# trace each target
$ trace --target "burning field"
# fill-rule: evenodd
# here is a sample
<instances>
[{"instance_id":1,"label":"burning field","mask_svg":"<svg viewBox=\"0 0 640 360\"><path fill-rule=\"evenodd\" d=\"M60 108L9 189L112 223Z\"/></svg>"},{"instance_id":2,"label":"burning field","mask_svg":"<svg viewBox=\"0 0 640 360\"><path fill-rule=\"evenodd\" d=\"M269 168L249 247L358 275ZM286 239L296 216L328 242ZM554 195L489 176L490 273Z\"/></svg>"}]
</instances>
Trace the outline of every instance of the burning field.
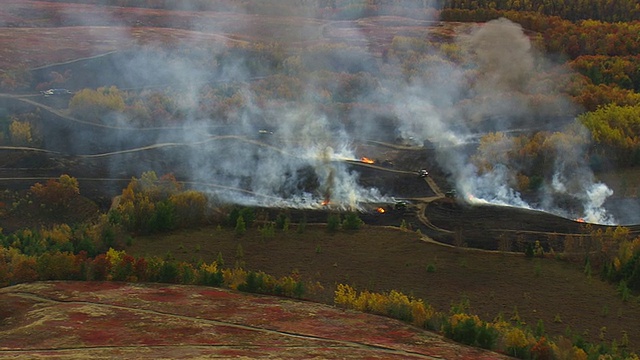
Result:
<instances>
[{"instance_id":1,"label":"burning field","mask_svg":"<svg viewBox=\"0 0 640 360\"><path fill-rule=\"evenodd\" d=\"M117 194L123 180L145 172L170 173L219 202L250 206L310 209L327 206L335 209L364 211L381 204L391 205L399 200L441 197L451 190L457 193L456 201L472 205L492 204L546 212L566 218L607 225L640 223L639 219L615 209L614 192L591 171L586 154L588 133L573 120L579 111L569 98L533 72L555 75L559 68L533 50L531 41L520 26L502 18L479 26L423 22L397 17L383 17L337 23L321 19L281 17L265 19L246 14L241 7L227 5L225 13L126 8L44 2L12 2L4 15L17 27L15 36L27 42L15 61L33 65L30 86L19 94L3 94L2 106L10 112L38 112L41 120L33 124L42 141L31 149L16 147L4 151L22 153L3 164L6 179L17 178L31 167L39 174L67 172L83 180L87 193L109 198ZM398 63L381 63L382 49L392 49L400 58L404 37L423 33L432 37L433 55L442 59L403 81ZM70 101L71 96L41 97L34 89L59 83L74 90L103 87L95 93L84 92L86 98L106 96L123 99L119 110L93 113ZM531 135L547 131L544 174L530 159L515 156L519 139L504 134ZM17 19L28 10L43 18L40 25L59 31L64 42L47 41L47 33L34 26L32 18ZM442 44L459 46L460 54L468 55L467 63L456 63L437 51ZM278 37L280 47L260 47L265 36ZM61 52L70 41L84 45L64 56ZM59 13L63 28L44 15ZM87 27L94 19L110 31ZM285 37L282 28L291 29L299 38ZM33 43L45 43L52 48L40 49ZM418 172L425 170L431 175L423 179ZM258 51L270 52L265 61ZM544 93L544 107L537 104Z\"/></svg>"}]
</instances>

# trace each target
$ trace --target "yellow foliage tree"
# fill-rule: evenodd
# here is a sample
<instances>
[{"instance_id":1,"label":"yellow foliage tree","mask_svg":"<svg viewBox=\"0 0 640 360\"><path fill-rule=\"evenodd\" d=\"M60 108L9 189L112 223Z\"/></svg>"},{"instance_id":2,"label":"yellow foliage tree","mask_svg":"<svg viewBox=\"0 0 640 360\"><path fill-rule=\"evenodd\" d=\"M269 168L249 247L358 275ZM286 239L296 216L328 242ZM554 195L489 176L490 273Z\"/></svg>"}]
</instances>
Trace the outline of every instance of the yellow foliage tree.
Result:
<instances>
[{"instance_id":1,"label":"yellow foliage tree","mask_svg":"<svg viewBox=\"0 0 640 360\"><path fill-rule=\"evenodd\" d=\"M59 245L62 245L70 241L72 236L72 231L69 225L65 224L58 225L54 225L51 229L42 229L40 232L43 238L47 238Z\"/></svg>"},{"instance_id":2,"label":"yellow foliage tree","mask_svg":"<svg viewBox=\"0 0 640 360\"><path fill-rule=\"evenodd\" d=\"M247 275L247 271L241 268L230 268L222 270L224 285L232 289L237 289L239 285L246 282Z\"/></svg>"},{"instance_id":3,"label":"yellow foliage tree","mask_svg":"<svg viewBox=\"0 0 640 360\"><path fill-rule=\"evenodd\" d=\"M123 93L118 90L114 85L109 88L101 87L96 90L88 89L84 89L77 92L70 101L69 106L72 116L84 120L96 122L101 122L107 114L118 112L123 112L125 109L125 102L123 97Z\"/></svg>"},{"instance_id":4,"label":"yellow foliage tree","mask_svg":"<svg viewBox=\"0 0 640 360\"><path fill-rule=\"evenodd\" d=\"M169 201L175 206L176 214L176 222L178 227L188 227L188 226L200 224L204 219L208 201L207 197L203 193L192 190L181 192L170 196Z\"/></svg>"},{"instance_id":5,"label":"yellow foliage tree","mask_svg":"<svg viewBox=\"0 0 640 360\"><path fill-rule=\"evenodd\" d=\"M11 123L9 127L9 132L12 145L26 145L32 143L32 131L31 126L29 122L18 121L19 120L15 119Z\"/></svg>"},{"instance_id":6,"label":"yellow foliage tree","mask_svg":"<svg viewBox=\"0 0 640 360\"><path fill-rule=\"evenodd\" d=\"M125 250L119 251L118 251L112 248L108 248L110 249L106 252L106 259L108 260L112 267L114 267L122 261L122 259L126 254Z\"/></svg>"},{"instance_id":7,"label":"yellow foliage tree","mask_svg":"<svg viewBox=\"0 0 640 360\"><path fill-rule=\"evenodd\" d=\"M515 327L510 327L503 335L503 339L504 345L508 351L516 353L522 349L526 347L531 343L535 343L535 339L529 339L530 336L527 336L524 331L519 328Z\"/></svg>"}]
</instances>

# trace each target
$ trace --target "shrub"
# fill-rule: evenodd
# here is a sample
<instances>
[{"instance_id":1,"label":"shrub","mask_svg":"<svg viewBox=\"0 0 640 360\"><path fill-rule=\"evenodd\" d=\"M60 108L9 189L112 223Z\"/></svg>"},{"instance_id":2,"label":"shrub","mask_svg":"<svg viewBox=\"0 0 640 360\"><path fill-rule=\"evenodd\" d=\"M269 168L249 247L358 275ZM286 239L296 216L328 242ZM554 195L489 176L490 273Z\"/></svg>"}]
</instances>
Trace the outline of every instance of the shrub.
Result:
<instances>
[{"instance_id":1,"label":"shrub","mask_svg":"<svg viewBox=\"0 0 640 360\"><path fill-rule=\"evenodd\" d=\"M107 258L105 254L100 254L94 258L89 267L88 280L102 281L107 280L108 275L111 267L111 264Z\"/></svg>"},{"instance_id":2,"label":"shrub","mask_svg":"<svg viewBox=\"0 0 640 360\"><path fill-rule=\"evenodd\" d=\"M275 237L275 226L273 222L269 222L259 229L259 231L263 239L271 238Z\"/></svg>"},{"instance_id":3,"label":"shrub","mask_svg":"<svg viewBox=\"0 0 640 360\"><path fill-rule=\"evenodd\" d=\"M455 341L465 344L475 346L479 346L486 349L491 349L495 347L499 334L497 330L490 325L481 321L477 316L464 313L454 313L443 325L443 329L445 336Z\"/></svg>"},{"instance_id":4,"label":"shrub","mask_svg":"<svg viewBox=\"0 0 640 360\"><path fill-rule=\"evenodd\" d=\"M358 230L364 224L363 222L355 212L350 212L345 215L345 218L342 224L342 228L346 230Z\"/></svg>"},{"instance_id":5,"label":"shrub","mask_svg":"<svg viewBox=\"0 0 640 360\"><path fill-rule=\"evenodd\" d=\"M412 310L410 305L411 303L410 299L405 295L399 292L392 290L388 295L388 303L386 311L388 316L407 322L412 322L413 318Z\"/></svg>"},{"instance_id":6,"label":"shrub","mask_svg":"<svg viewBox=\"0 0 640 360\"><path fill-rule=\"evenodd\" d=\"M282 213L280 213L277 217L275 223L275 228L282 230L287 231L290 223L290 219L286 214Z\"/></svg>"},{"instance_id":7,"label":"shrub","mask_svg":"<svg viewBox=\"0 0 640 360\"><path fill-rule=\"evenodd\" d=\"M530 351L532 359L541 360L550 360L554 359L553 351L550 345L544 336L541 336L537 342L531 347Z\"/></svg>"},{"instance_id":8,"label":"shrub","mask_svg":"<svg viewBox=\"0 0 640 360\"><path fill-rule=\"evenodd\" d=\"M247 275L244 283L238 285L237 290L245 292L256 293L265 293L267 289L265 287L263 274L250 271Z\"/></svg>"},{"instance_id":9,"label":"shrub","mask_svg":"<svg viewBox=\"0 0 640 360\"><path fill-rule=\"evenodd\" d=\"M210 264L202 263L198 269L196 277L196 282L198 285L213 286L221 286L223 283L223 277L222 273L218 268L218 263L215 261Z\"/></svg>"},{"instance_id":10,"label":"shrub","mask_svg":"<svg viewBox=\"0 0 640 360\"><path fill-rule=\"evenodd\" d=\"M524 253L527 258L533 258L534 256L534 248L533 244L529 243L525 246Z\"/></svg>"},{"instance_id":11,"label":"shrub","mask_svg":"<svg viewBox=\"0 0 640 360\"><path fill-rule=\"evenodd\" d=\"M328 231L333 232L339 230L340 226L340 216L337 214L331 214L328 216L327 223L327 227Z\"/></svg>"},{"instance_id":12,"label":"shrub","mask_svg":"<svg viewBox=\"0 0 640 360\"><path fill-rule=\"evenodd\" d=\"M236 221L235 230L236 235L240 236L246 233L247 227L245 222L243 216L239 216Z\"/></svg>"},{"instance_id":13,"label":"shrub","mask_svg":"<svg viewBox=\"0 0 640 360\"><path fill-rule=\"evenodd\" d=\"M175 261L168 259L164 261L160 267L158 275L158 282L167 283L177 283L179 278L179 270L177 265Z\"/></svg>"},{"instance_id":14,"label":"shrub","mask_svg":"<svg viewBox=\"0 0 640 360\"><path fill-rule=\"evenodd\" d=\"M233 269L226 269L222 270L223 280L223 284L228 287L232 289L237 289L239 285L246 282L247 273L248 272L241 268L235 268Z\"/></svg>"},{"instance_id":15,"label":"shrub","mask_svg":"<svg viewBox=\"0 0 640 360\"><path fill-rule=\"evenodd\" d=\"M251 228L255 220L256 216L254 210L250 208L243 208L239 213L239 217L242 217L244 222L245 222L247 228Z\"/></svg>"}]
</instances>

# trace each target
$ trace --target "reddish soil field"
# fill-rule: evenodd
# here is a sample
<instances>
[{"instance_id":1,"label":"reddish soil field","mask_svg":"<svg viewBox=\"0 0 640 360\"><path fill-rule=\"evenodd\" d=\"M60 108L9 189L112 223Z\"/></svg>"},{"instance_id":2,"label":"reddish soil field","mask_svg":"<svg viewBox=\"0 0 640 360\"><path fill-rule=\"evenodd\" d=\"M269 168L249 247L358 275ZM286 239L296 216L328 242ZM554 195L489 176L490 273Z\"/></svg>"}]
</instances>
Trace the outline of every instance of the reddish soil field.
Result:
<instances>
[{"instance_id":1,"label":"reddish soil field","mask_svg":"<svg viewBox=\"0 0 640 360\"><path fill-rule=\"evenodd\" d=\"M41 358L61 358L70 359L103 358L169 359L184 358L270 358L289 359L312 358L335 359L501 359L502 355L455 344L439 336L388 318L345 310L309 302L288 300L276 297L256 296L215 288L162 285L137 285L122 283L62 282L44 282L18 285L0 289L0 358L26 359Z\"/></svg>"}]
</instances>

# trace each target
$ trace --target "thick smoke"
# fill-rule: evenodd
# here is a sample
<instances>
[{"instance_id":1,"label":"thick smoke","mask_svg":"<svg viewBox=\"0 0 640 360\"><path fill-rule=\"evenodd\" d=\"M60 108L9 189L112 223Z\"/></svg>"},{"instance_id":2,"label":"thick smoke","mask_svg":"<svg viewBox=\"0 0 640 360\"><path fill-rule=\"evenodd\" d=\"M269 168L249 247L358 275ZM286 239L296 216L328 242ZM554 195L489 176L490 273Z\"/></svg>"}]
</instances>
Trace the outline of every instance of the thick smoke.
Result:
<instances>
[{"instance_id":1,"label":"thick smoke","mask_svg":"<svg viewBox=\"0 0 640 360\"><path fill-rule=\"evenodd\" d=\"M373 120L353 112L346 128L343 120L324 111L320 100L325 88L339 84L327 84L323 76L314 74L329 65L354 73L361 69L374 74L379 63L367 49L358 60L338 53L314 53L315 58L302 60L317 65L304 80L300 103L277 102L258 98L247 86L237 85L258 79L263 76L249 57L227 57L225 45L240 40L219 36L205 39L193 33L193 44L185 45L184 56L169 56L158 50L162 41L147 43L148 51L138 51L112 65L115 70L130 77L118 87L134 87L138 83L158 85L173 84L181 109L195 109L181 114L189 119L180 129L160 130L145 138L146 143L172 143L181 149L151 162L175 161L194 183L203 184L220 200L250 205L316 207L324 201L341 208L358 209L363 203L393 201L376 190L360 186L357 173L344 160L356 160L353 128L361 130L358 137L383 131ZM469 33L459 34L457 45L467 57L461 66L445 60L434 62L408 80L393 78L378 78L379 86L358 96L365 102L386 104L397 125L396 134L415 145L432 144L439 164L448 174L452 184L466 201L540 209L573 218L582 217L591 222L606 223L613 221L602 206L612 192L605 184L598 183L585 160L584 147L574 148L558 147L554 171L542 185L539 198L535 203L527 200L513 187L518 166L493 155L507 152L513 145L507 138L490 151L474 154L478 139L485 134L497 131L560 130L577 111L569 100L556 93L552 82L537 75L551 72L553 66L540 56L520 26L503 18L478 26ZM229 125L219 126L221 119L213 119L198 112L199 95L208 83L229 82L241 87L235 97L238 103L236 110L227 113ZM293 69L301 59L295 57L302 40L317 40L331 33L331 28L311 20L294 34L276 30L273 35L285 56L292 56L284 64ZM119 24L106 13L70 14L63 15L76 24ZM137 133L123 131L114 135L113 142L131 148L139 142ZM186 19L199 19L182 27L188 30L215 30L217 25L187 14ZM258 24L248 21L233 24L234 31L249 33L266 30ZM374 42L354 27L350 34L350 43L363 44ZM557 198L566 198L566 203L581 203L582 213L570 213ZM122 31L122 41L136 44L131 31ZM535 97L554 97L543 106L530 100ZM492 165L479 170L472 155ZM113 174L122 173L123 162L113 162ZM286 15L286 2L278 2L278 15ZM207 42L207 51L196 51L198 42ZM306 14L294 13L301 22ZM447 58L434 49L435 57ZM124 124L128 119L116 119L117 124ZM132 24L122 23L123 29Z\"/></svg>"},{"instance_id":2,"label":"thick smoke","mask_svg":"<svg viewBox=\"0 0 640 360\"><path fill-rule=\"evenodd\" d=\"M584 141L567 144L558 141L555 151L556 158L550 180L543 183L539 191L541 200L534 203L527 202L515 188L516 172L522 164L510 164L504 156L515 145L505 136L483 152L474 152L476 147L463 145L485 134L496 131L545 130L562 130L567 121L556 120L559 124L544 119L554 119L558 110L570 115L576 112L570 101L554 91L546 82L536 79L535 72L549 70L551 65L537 54L520 26L505 19L500 19L483 24L470 34L461 36L459 44L473 55L475 70L471 80L460 75L460 70L450 66L438 68L452 80L448 87L436 89L427 85L412 83L396 94L396 113L401 121L400 134L418 136L435 144L439 164L450 173L451 179L463 199L471 203L486 203L538 209L595 223L610 223L614 221L602 205L613 192L605 184L597 182L586 161ZM529 102L530 95L548 95L554 95L554 101L545 108L540 108ZM444 92L450 96L452 111L433 95L434 91ZM586 139L586 130L574 124L572 131ZM490 165L490 169L478 169L472 160L479 160ZM469 92L478 100L461 106ZM580 206L582 211L570 211L563 204L573 209ZM565 199L567 204L559 203L558 199Z\"/></svg>"}]
</instances>

